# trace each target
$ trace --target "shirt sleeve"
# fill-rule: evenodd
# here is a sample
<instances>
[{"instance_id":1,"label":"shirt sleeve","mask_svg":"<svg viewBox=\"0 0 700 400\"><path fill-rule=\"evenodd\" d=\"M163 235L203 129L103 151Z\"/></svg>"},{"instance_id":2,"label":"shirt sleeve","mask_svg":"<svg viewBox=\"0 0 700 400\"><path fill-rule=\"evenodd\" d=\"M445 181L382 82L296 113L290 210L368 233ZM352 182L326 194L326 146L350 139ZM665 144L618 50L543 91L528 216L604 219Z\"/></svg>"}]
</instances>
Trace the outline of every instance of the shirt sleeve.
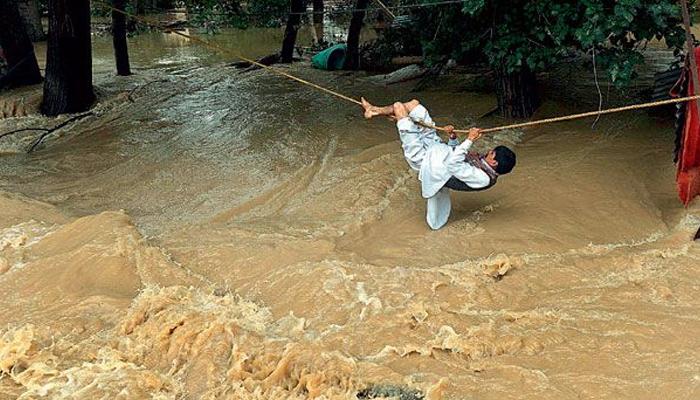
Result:
<instances>
[{"instance_id":1,"label":"shirt sleeve","mask_svg":"<svg viewBox=\"0 0 700 400\"><path fill-rule=\"evenodd\" d=\"M449 173L453 176L474 189L481 189L487 187L491 182L490 177L482 170L469 164L465 159L467 152L472 147L473 142L467 139L460 145L456 147L446 159L446 165Z\"/></svg>"},{"instance_id":2,"label":"shirt sleeve","mask_svg":"<svg viewBox=\"0 0 700 400\"><path fill-rule=\"evenodd\" d=\"M459 152L462 155L466 155L469 150L473 144L472 140L466 139L465 138L464 142L457 146L456 147L454 151L455 151L455 153Z\"/></svg>"}]
</instances>

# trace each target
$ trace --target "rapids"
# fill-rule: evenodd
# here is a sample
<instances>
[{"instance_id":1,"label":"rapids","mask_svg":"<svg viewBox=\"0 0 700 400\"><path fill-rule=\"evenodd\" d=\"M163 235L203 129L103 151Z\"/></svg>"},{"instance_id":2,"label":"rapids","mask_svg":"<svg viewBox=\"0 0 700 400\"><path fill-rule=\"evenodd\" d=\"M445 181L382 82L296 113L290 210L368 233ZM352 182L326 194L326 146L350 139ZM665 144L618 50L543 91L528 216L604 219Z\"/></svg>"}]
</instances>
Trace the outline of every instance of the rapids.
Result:
<instances>
[{"instance_id":1,"label":"rapids","mask_svg":"<svg viewBox=\"0 0 700 400\"><path fill-rule=\"evenodd\" d=\"M92 116L51 137L34 154L23 153L38 134L26 131L0 140L0 398L306 399L411 398L441 399L696 398L700 395L699 247L688 240L700 223L698 204L684 211L675 196L672 121L641 112L604 118L593 131L588 120L494 135L477 144L480 149L503 143L515 146L520 164L492 190L482 193L453 193L453 213L447 227L434 233L426 226L418 182L403 159L394 126L385 120L365 121L357 108L262 71L238 72L199 48L151 33L133 39L135 76L113 77L108 39L95 38L95 81L100 100ZM441 123L496 125L497 119L478 119L496 102L492 96L438 88L411 94L411 84L377 88L360 74L319 72L297 63L291 69L303 77L379 103L418 97ZM61 121L36 116L36 88L3 95L3 105L23 99L27 116L0 119L0 133L25 127L52 126ZM541 117L577 111L572 105L549 102L537 113ZM279 40L273 35L243 49L264 56Z\"/></svg>"}]
</instances>

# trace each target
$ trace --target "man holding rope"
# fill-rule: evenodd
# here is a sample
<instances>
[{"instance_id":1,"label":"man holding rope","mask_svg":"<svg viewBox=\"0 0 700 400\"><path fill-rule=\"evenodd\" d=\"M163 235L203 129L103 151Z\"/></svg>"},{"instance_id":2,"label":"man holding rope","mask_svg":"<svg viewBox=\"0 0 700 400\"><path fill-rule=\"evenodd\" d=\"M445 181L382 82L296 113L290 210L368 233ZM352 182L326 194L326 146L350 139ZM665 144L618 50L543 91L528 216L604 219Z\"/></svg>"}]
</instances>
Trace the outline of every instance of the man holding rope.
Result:
<instances>
[{"instance_id":1,"label":"man holding rope","mask_svg":"<svg viewBox=\"0 0 700 400\"><path fill-rule=\"evenodd\" d=\"M427 109L416 100L405 103L398 102L384 107L378 107L371 104L363 98L362 103L365 118L370 119L377 116L386 116L396 120L405 158L411 168L419 173L423 197L427 199L427 223L434 230L440 229L447 223L451 210L450 189L458 191L480 191L488 189L495 185L499 176L510 173L516 164L515 152L504 146L498 146L484 155L468 152L472 144L482 136L481 130L476 128L469 130L467 139L462 143L453 147L441 141L435 129L427 127L434 125ZM455 139L454 127L448 125L445 129L450 135L451 139Z\"/></svg>"}]
</instances>

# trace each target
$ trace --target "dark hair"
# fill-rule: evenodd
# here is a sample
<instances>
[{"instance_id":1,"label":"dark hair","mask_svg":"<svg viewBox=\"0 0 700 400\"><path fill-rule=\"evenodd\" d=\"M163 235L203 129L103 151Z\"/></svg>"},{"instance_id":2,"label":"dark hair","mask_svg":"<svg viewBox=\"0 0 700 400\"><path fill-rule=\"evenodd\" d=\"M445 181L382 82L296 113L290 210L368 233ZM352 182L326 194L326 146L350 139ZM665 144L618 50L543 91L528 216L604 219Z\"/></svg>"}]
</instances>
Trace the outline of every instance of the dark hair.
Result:
<instances>
[{"instance_id":1,"label":"dark hair","mask_svg":"<svg viewBox=\"0 0 700 400\"><path fill-rule=\"evenodd\" d=\"M516 164L516 155L512 150L507 147L503 146L498 146L494 149L495 153L495 159L499 164L495 167L495 171L500 175L504 175L510 173Z\"/></svg>"}]
</instances>

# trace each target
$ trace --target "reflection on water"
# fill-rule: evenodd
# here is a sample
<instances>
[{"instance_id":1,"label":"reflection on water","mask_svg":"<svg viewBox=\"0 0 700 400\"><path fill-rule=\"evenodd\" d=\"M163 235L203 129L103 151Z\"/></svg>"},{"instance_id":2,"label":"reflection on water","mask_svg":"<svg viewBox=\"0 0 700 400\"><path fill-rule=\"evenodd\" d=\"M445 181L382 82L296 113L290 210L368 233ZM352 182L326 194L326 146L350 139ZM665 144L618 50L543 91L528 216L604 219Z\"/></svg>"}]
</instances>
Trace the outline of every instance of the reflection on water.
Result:
<instances>
[{"instance_id":1,"label":"reflection on water","mask_svg":"<svg viewBox=\"0 0 700 400\"><path fill-rule=\"evenodd\" d=\"M15 153L0 157L0 324L0 398L116 397L127 391L136 398L354 399L357 393L408 393L417 388L429 399L696 398L700 393L697 370L699 248L687 240L700 221L697 207L685 212L674 195L671 122L639 113L604 118L593 132L586 121L540 127L526 132L506 132L484 138L480 150L502 143L514 145L519 156L518 168L490 192L453 194L454 210L448 227L435 233L427 228L417 179L403 160L393 124L383 120L364 121L356 108L263 71L237 72L208 51L152 33L132 38L131 47L138 73L130 77L112 77L109 40L95 39L96 84L103 93L97 116L81 122L33 154ZM379 103L418 96L441 123L497 125L503 121L477 119L494 105L493 96L442 91L410 92L411 84L377 88L358 74L320 72L298 63L288 68L300 76L357 97L363 95ZM280 32L265 31L248 43L234 40L241 32L211 38L224 45L264 56L277 46ZM3 127L53 124L53 120L31 117L2 121ZM570 106L548 102L540 111L542 117L576 111ZM33 138L31 131L0 143L20 147Z\"/></svg>"}]
</instances>

